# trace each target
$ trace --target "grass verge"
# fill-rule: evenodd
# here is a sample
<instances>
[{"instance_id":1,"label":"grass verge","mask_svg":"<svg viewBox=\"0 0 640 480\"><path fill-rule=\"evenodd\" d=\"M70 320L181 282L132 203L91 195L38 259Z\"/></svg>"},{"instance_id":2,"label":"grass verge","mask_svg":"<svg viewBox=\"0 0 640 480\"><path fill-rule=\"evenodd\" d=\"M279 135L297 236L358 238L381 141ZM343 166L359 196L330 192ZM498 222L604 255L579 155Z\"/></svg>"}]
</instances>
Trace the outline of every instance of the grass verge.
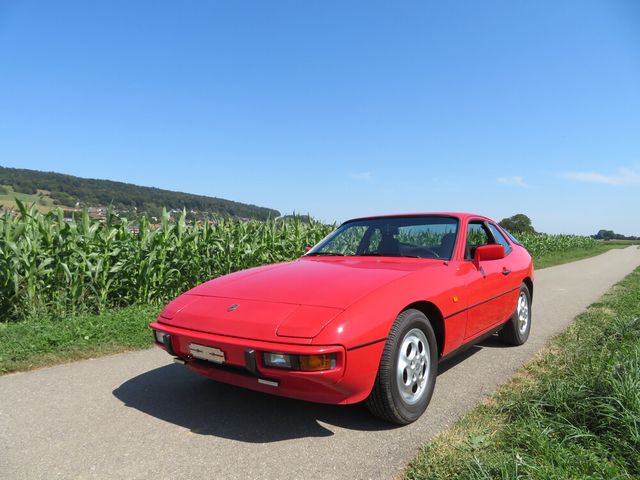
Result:
<instances>
[{"instance_id":1,"label":"grass verge","mask_svg":"<svg viewBox=\"0 0 640 480\"><path fill-rule=\"evenodd\" d=\"M76 360L83 359L135 349L146 348L152 345L152 336L146 324L155 318L159 312L159 308L154 306L136 306L117 310L111 310L99 315L83 315L56 320L46 319L32 319L28 321L0 323L0 375L20 370L26 370Z\"/></svg>"},{"instance_id":2,"label":"grass verge","mask_svg":"<svg viewBox=\"0 0 640 480\"><path fill-rule=\"evenodd\" d=\"M603 253L609 250L614 249L626 248L632 244L630 243L603 243L598 244L596 247L587 249L575 248L564 251L554 252L534 258L534 265L535 269L540 269L592 257Z\"/></svg>"},{"instance_id":3,"label":"grass verge","mask_svg":"<svg viewBox=\"0 0 640 480\"><path fill-rule=\"evenodd\" d=\"M454 427L424 447L405 472L405 480L450 478L467 479L494 478L621 478L640 478L640 338L640 267L617 285L598 303L591 305L568 330L553 339L534 361L526 366L507 384L486 401L459 420Z\"/></svg>"}]
</instances>

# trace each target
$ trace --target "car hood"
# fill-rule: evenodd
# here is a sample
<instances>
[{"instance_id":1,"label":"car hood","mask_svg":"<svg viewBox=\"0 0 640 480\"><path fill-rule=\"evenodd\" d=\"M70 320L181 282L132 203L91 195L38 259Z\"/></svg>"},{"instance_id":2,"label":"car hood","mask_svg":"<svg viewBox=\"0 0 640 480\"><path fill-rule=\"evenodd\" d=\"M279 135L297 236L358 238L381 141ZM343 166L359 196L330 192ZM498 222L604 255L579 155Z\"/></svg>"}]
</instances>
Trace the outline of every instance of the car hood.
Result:
<instances>
[{"instance_id":1,"label":"car hood","mask_svg":"<svg viewBox=\"0 0 640 480\"><path fill-rule=\"evenodd\" d=\"M283 337L312 339L334 318L356 300L395 280L405 276L419 268L426 268L434 262L413 262L402 259L361 259L355 258L331 259L304 258L297 261L246 270L212 280L192 289L169 304L160 315L160 322L172 325L210 333L273 341L283 341Z\"/></svg>"},{"instance_id":2,"label":"car hood","mask_svg":"<svg viewBox=\"0 0 640 480\"><path fill-rule=\"evenodd\" d=\"M305 257L296 261L251 269L209 281L191 290L189 294L296 304L329 307L344 309L359 298L379 288L420 268L434 264L433 262L409 261L405 259L363 259L359 257L339 259L320 259L316 257Z\"/></svg>"}]
</instances>

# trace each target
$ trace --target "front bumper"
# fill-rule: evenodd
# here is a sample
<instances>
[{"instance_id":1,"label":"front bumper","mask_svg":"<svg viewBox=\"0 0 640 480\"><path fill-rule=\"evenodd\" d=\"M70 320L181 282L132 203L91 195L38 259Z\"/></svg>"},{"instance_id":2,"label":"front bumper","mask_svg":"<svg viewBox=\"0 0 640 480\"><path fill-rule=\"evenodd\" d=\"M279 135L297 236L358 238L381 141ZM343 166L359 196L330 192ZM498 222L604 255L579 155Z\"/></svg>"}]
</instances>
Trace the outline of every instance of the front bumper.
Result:
<instances>
[{"instance_id":1,"label":"front bumper","mask_svg":"<svg viewBox=\"0 0 640 480\"><path fill-rule=\"evenodd\" d=\"M152 329L169 335L165 344L159 344L156 338L156 344L185 363L188 368L200 374L218 381L262 392L319 403L342 404L359 402L367 397L372 388L384 342L378 343L349 351L340 345L302 345L259 341L200 332L154 322L149 325ZM331 353L336 355L336 367L330 370L318 371L297 371L266 367L262 360L262 351L304 355L315 355ZM192 343L221 350L225 359L223 365L194 358L189 352L189 347Z\"/></svg>"}]
</instances>

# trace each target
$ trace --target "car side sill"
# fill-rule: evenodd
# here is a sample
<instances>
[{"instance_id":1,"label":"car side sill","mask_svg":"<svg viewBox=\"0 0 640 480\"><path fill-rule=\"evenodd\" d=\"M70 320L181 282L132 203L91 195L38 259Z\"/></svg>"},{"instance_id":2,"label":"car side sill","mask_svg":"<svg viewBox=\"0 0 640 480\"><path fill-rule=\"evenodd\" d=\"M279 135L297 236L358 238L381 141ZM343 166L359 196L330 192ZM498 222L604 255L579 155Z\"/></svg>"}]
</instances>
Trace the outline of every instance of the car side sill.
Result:
<instances>
[{"instance_id":1,"label":"car side sill","mask_svg":"<svg viewBox=\"0 0 640 480\"><path fill-rule=\"evenodd\" d=\"M455 349L444 356L440 357L439 362L441 362L449 359L468 349L476 344L481 342L498 332L503 328L504 324L499 325L501 326L494 328L479 336L474 338L460 346Z\"/></svg>"}]
</instances>

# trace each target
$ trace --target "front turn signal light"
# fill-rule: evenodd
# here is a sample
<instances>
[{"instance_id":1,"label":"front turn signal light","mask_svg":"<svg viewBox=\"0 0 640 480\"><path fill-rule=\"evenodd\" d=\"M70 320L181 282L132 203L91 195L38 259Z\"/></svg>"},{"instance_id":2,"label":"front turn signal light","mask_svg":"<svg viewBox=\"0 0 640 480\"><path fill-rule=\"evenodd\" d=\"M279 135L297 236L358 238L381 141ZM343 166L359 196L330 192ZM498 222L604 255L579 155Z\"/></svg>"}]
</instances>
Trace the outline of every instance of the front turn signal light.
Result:
<instances>
[{"instance_id":1,"label":"front turn signal light","mask_svg":"<svg viewBox=\"0 0 640 480\"><path fill-rule=\"evenodd\" d=\"M305 371L318 371L334 369L336 366L336 354L321 354L319 355L299 355L299 366L300 370Z\"/></svg>"}]
</instances>

